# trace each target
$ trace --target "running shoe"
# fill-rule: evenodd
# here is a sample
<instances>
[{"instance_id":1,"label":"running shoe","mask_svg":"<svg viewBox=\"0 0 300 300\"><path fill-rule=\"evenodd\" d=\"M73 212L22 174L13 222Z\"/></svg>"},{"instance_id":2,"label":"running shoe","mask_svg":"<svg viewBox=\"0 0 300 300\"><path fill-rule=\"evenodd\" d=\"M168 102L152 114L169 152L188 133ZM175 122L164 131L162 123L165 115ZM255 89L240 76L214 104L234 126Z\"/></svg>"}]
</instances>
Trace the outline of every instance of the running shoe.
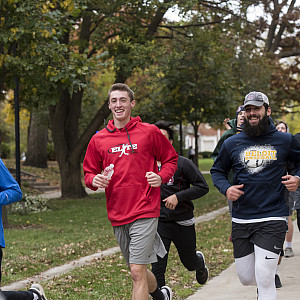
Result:
<instances>
[{"instance_id":1,"label":"running shoe","mask_svg":"<svg viewBox=\"0 0 300 300\"><path fill-rule=\"evenodd\" d=\"M281 288L282 286L280 278L277 273L276 275L275 273L275 284L276 288Z\"/></svg>"},{"instance_id":2,"label":"running shoe","mask_svg":"<svg viewBox=\"0 0 300 300\"><path fill-rule=\"evenodd\" d=\"M164 294L165 300L172 300L172 296L173 294L171 288L167 286L162 286L161 289L162 293Z\"/></svg>"},{"instance_id":3,"label":"running shoe","mask_svg":"<svg viewBox=\"0 0 300 300\"><path fill-rule=\"evenodd\" d=\"M287 257L293 257L294 255L292 248L288 247L286 248L285 248L284 252L284 256Z\"/></svg>"},{"instance_id":4,"label":"running shoe","mask_svg":"<svg viewBox=\"0 0 300 300\"><path fill-rule=\"evenodd\" d=\"M205 264L205 259L203 253L201 251L197 251L196 254L200 259L203 263L202 262L203 267L197 270L196 271L196 279L198 283L202 285L206 283L208 279L209 275L209 271Z\"/></svg>"},{"instance_id":5,"label":"running shoe","mask_svg":"<svg viewBox=\"0 0 300 300\"><path fill-rule=\"evenodd\" d=\"M42 300L47 300L46 295L45 297L45 293L41 285L37 283L33 283L35 284L32 284L30 289L28 290L38 295L39 298L37 299Z\"/></svg>"}]
</instances>

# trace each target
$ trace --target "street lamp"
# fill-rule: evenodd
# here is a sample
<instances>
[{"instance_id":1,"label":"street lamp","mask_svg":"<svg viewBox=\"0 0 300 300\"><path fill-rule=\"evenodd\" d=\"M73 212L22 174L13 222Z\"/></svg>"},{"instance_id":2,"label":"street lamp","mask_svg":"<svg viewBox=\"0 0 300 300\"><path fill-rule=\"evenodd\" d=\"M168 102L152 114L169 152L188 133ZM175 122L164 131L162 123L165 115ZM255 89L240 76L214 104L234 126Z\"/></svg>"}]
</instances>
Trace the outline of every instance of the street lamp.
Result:
<instances>
[{"instance_id":1,"label":"street lamp","mask_svg":"<svg viewBox=\"0 0 300 300\"><path fill-rule=\"evenodd\" d=\"M15 145L16 175L16 180L21 187L20 165L20 137L19 118L19 78L15 76L14 100L15 106ZM16 57L17 43L14 43L13 49L13 53L14 57Z\"/></svg>"}]
</instances>

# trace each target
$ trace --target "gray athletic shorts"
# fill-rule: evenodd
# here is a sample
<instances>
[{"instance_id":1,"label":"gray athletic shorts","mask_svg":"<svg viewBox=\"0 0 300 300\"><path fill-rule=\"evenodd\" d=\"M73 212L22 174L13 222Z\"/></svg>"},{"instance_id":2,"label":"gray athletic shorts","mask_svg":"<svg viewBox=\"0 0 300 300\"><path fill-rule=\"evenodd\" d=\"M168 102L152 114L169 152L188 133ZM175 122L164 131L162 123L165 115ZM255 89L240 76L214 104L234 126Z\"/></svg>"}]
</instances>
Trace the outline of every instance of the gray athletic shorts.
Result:
<instances>
[{"instance_id":1,"label":"gray athletic shorts","mask_svg":"<svg viewBox=\"0 0 300 300\"><path fill-rule=\"evenodd\" d=\"M148 264L152 263L157 262L157 256L164 257L167 253L163 243L158 233L157 232L158 218L142 218L144 219L139 219L131 223L119 226L113 226L115 236L126 262L128 266L131 264Z\"/></svg>"}]
</instances>

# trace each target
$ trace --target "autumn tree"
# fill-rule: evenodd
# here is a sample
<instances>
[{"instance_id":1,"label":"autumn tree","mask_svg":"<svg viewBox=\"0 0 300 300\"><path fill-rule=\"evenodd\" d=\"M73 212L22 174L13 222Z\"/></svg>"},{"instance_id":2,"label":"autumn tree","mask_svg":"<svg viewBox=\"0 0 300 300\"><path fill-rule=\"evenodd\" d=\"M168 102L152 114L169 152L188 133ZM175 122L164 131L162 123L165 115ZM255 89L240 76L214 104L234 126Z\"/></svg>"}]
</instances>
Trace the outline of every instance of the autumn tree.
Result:
<instances>
[{"instance_id":1,"label":"autumn tree","mask_svg":"<svg viewBox=\"0 0 300 300\"><path fill-rule=\"evenodd\" d=\"M88 125L86 116L84 116L86 126L81 128L84 104L89 100L88 95L94 95L93 86L95 75L110 67L114 74L112 82L133 82L137 70L151 69L158 59L162 45L161 40L171 40L180 36L188 41L192 37L186 30L216 24L224 25L224 31L229 29L225 25L232 23L237 28L231 27L232 35L240 26L244 31L237 31L241 40L252 41L253 46L258 41L262 41L263 33L269 28L267 22L249 22L245 13L250 5L258 5L265 2L265 9L272 1L240 1L240 11L230 5L231 1L198 1L194 0L178 1L102 1L82 0L48 1L26 0L22 1L10 0L0 4L1 21L0 52L2 78L0 82L2 92L13 86L13 79L16 74L20 77L23 102L34 108L48 108L50 124L55 147L56 157L60 168L62 193L63 197L84 197L86 193L81 182L81 162L84 151L91 137L101 126L110 113L102 90L99 102L91 116ZM197 15L201 17L183 19L179 24L164 20L165 12L176 4L185 17ZM203 61L212 75L216 74L219 82L219 72L224 69L220 62L208 59ZM200 71L197 79L190 77L192 96L202 92L196 84L201 80L208 85ZM197 57L197 49L193 48L180 58L182 62L189 62L187 58ZM228 89L220 85L213 96L213 91L206 91L216 104L222 88ZM207 101L205 109L215 114L220 105L210 107ZM240 61L250 62L252 55L240 55ZM13 56L12 49L17 43L18 49L17 56ZM221 68L213 73L213 65ZM190 96L187 102L197 101ZM273 53L278 56L280 46ZM265 53L270 53L274 50L265 50ZM286 26L282 36L287 32ZM189 64L186 68L194 68ZM240 19L240 24L234 21ZM173 48L169 48L170 55ZM295 6L291 11L295 12ZM283 1L285 5L289 2Z\"/></svg>"}]
</instances>

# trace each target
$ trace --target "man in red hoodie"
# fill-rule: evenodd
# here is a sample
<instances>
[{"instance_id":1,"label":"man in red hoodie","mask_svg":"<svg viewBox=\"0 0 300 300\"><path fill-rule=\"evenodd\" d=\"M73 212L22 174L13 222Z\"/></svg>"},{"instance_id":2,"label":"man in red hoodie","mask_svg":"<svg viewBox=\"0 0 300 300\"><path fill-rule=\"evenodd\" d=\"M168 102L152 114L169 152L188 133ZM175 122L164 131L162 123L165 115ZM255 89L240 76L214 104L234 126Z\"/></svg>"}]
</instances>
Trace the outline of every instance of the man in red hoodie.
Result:
<instances>
[{"instance_id":1,"label":"man in red hoodie","mask_svg":"<svg viewBox=\"0 0 300 300\"><path fill-rule=\"evenodd\" d=\"M108 104L114 119L109 121L107 127L94 135L89 143L83 164L86 186L93 190L100 188L105 189L107 204L108 218L111 222L117 240L126 262L130 269L133 286L132 299L141 300L148 299L148 293L156 300L172 299L172 290L166 286L159 289L153 273L147 269L147 265L157 261L156 255L162 257L167 253L157 232L158 218L160 214L160 185L167 182L173 175L177 167L178 156L172 146L156 126L141 122L140 117L131 118L131 111L135 104L133 91L126 84L116 83L110 89L108 95ZM109 165L114 165L114 172L112 176L106 176L100 173ZM159 172L156 161L161 161L162 166Z\"/></svg>"}]
</instances>

